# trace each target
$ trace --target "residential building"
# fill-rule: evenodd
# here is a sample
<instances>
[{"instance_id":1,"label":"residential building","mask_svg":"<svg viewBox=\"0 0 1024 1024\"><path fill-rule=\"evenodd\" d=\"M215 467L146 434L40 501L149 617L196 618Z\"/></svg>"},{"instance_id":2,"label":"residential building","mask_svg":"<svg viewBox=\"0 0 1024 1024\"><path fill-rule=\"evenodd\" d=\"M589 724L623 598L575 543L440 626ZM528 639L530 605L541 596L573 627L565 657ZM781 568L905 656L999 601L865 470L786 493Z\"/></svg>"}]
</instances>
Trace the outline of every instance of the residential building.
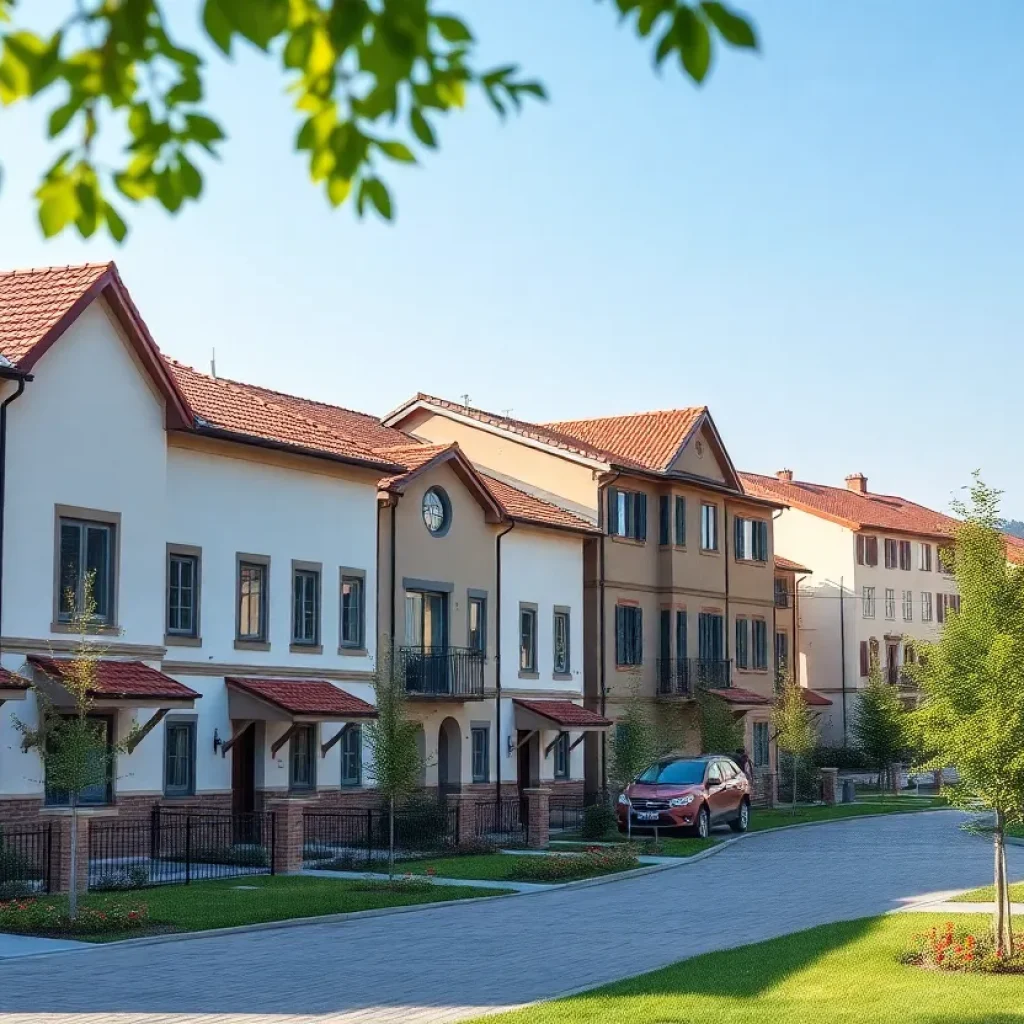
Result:
<instances>
[{"instance_id":1,"label":"residential building","mask_svg":"<svg viewBox=\"0 0 1024 1024\"><path fill-rule=\"evenodd\" d=\"M774 686L774 644L776 621L773 520L783 503L746 493L708 410L704 407L535 425L420 393L383 420L431 444L457 444L480 470L591 521L601 532L585 543L584 677L587 707L614 720L634 696L655 703L661 716L676 721L679 747L692 750L699 744L694 699L702 688L714 692L744 718L748 749L765 738ZM596 789L605 782L606 749L596 738L587 744L587 784Z\"/></svg>"},{"instance_id":2,"label":"residential building","mask_svg":"<svg viewBox=\"0 0 1024 1024\"><path fill-rule=\"evenodd\" d=\"M871 662L876 658L887 679L913 698L903 667L916 659L915 643L937 639L948 608L959 606L956 584L942 556L951 543L956 520L903 498L872 493L863 474L851 474L843 487L797 481L789 469L772 476L744 473L742 479L748 493L786 505L774 526L778 553L809 567L799 588L799 673L833 704L822 708L820 724L824 742L840 744L850 741L858 691L866 685Z\"/></svg>"}]
</instances>

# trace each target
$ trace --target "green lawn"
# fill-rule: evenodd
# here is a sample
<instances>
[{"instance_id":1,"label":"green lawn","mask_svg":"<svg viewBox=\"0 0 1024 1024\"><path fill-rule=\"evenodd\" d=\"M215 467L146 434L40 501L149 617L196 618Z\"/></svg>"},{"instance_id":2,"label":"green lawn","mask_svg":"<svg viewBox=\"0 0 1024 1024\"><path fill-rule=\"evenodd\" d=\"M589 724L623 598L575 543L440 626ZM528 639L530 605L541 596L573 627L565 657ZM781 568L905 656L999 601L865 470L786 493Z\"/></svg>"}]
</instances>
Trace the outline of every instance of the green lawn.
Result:
<instances>
[{"instance_id":1,"label":"green lawn","mask_svg":"<svg viewBox=\"0 0 1024 1024\"><path fill-rule=\"evenodd\" d=\"M1024 838L1024 825L1019 824L1015 824L1006 827L1006 834L1018 838Z\"/></svg>"},{"instance_id":2,"label":"green lawn","mask_svg":"<svg viewBox=\"0 0 1024 1024\"><path fill-rule=\"evenodd\" d=\"M994 886L987 886L961 895L953 898L952 902L990 902L995 900ZM1011 902L1024 903L1024 881L1009 885Z\"/></svg>"},{"instance_id":3,"label":"green lawn","mask_svg":"<svg viewBox=\"0 0 1024 1024\"><path fill-rule=\"evenodd\" d=\"M254 876L181 885L171 885L127 892L89 894L83 898L83 905L101 906L110 899L127 904L145 904L150 912L146 929L113 934L81 936L88 941L108 941L154 932L184 932L331 914L496 895L513 890L485 890L456 886L412 885L389 887L385 884L358 880L341 880L303 876Z\"/></svg>"},{"instance_id":4,"label":"green lawn","mask_svg":"<svg viewBox=\"0 0 1024 1024\"><path fill-rule=\"evenodd\" d=\"M795 810L782 806L771 809L753 809L751 813L750 831L762 831L805 822L824 822L877 814L906 813L948 806L943 798L925 797L891 797L877 799L871 802L863 801L850 804L838 804L833 806L817 805L797 805Z\"/></svg>"},{"instance_id":5,"label":"green lawn","mask_svg":"<svg viewBox=\"0 0 1024 1024\"><path fill-rule=\"evenodd\" d=\"M916 932L944 920L939 916L913 914L860 920L817 928L775 940L693 958L667 968L571 998L478 1021L482 1024L710 1024L839 1024L1009 1024L1024 1021L1024 985L1020 976L956 975L903 966L896 960ZM987 928L987 919L970 916L962 922Z\"/></svg>"},{"instance_id":6,"label":"green lawn","mask_svg":"<svg viewBox=\"0 0 1024 1024\"><path fill-rule=\"evenodd\" d=\"M512 881L532 881L515 874L514 869L523 870L526 866L525 862L547 861L555 858L548 857L497 853L398 862L396 871L422 876L432 870L440 878L475 880ZM559 882L583 879L624 869L601 870L592 865L589 870L582 870L569 877L557 879Z\"/></svg>"},{"instance_id":7,"label":"green lawn","mask_svg":"<svg viewBox=\"0 0 1024 1024\"><path fill-rule=\"evenodd\" d=\"M633 842L638 848L639 856L648 855L682 857L689 857L717 845L718 839L680 838L661 838L656 849L651 849L654 845L652 840L644 838L634 838ZM583 841L560 842L551 846L552 851L578 852L591 849L594 844ZM611 842L626 841L626 836L616 836Z\"/></svg>"}]
</instances>

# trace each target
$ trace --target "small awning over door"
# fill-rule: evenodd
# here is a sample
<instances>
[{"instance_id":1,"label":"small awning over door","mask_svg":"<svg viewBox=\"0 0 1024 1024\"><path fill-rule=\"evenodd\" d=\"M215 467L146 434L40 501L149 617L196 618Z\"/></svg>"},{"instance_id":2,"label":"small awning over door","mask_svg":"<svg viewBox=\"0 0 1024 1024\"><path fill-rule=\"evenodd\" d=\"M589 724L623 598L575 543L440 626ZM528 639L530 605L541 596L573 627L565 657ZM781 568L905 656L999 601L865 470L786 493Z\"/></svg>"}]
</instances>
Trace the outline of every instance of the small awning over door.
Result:
<instances>
[{"instance_id":1,"label":"small awning over door","mask_svg":"<svg viewBox=\"0 0 1024 1024\"><path fill-rule=\"evenodd\" d=\"M190 709L202 695L161 672L139 661L125 661L97 659L89 665L88 694L92 699L94 708L142 707ZM75 681L77 673L81 671L77 660L30 655L27 660L36 671L36 680L49 691L50 697L59 708L73 706L75 702L64 684Z\"/></svg>"},{"instance_id":2,"label":"small awning over door","mask_svg":"<svg viewBox=\"0 0 1024 1024\"><path fill-rule=\"evenodd\" d=\"M374 706L325 680L308 680L226 677L225 681L228 688L230 718L238 720L253 720L306 723L358 721L376 717L377 713Z\"/></svg>"},{"instance_id":3,"label":"small awning over door","mask_svg":"<svg viewBox=\"0 0 1024 1024\"><path fill-rule=\"evenodd\" d=\"M514 699L516 728L530 730L556 730L562 732L600 732L611 728L613 723L599 714L567 700L536 700Z\"/></svg>"},{"instance_id":4,"label":"small awning over door","mask_svg":"<svg viewBox=\"0 0 1024 1024\"><path fill-rule=\"evenodd\" d=\"M0 666L0 704L8 700L25 700L29 687L28 681Z\"/></svg>"}]
</instances>

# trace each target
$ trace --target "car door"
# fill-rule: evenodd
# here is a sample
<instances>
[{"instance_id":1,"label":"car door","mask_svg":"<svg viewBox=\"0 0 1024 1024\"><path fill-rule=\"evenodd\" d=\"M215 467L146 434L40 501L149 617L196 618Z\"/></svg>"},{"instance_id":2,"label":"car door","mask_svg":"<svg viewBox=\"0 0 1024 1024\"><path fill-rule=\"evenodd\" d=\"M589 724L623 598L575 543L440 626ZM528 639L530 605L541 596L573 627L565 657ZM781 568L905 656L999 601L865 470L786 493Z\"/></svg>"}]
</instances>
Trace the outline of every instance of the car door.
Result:
<instances>
[{"instance_id":1,"label":"car door","mask_svg":"<svg viewBox=\"0 0 1024 1024\"><path fill-rule=\"evenodd\" d=\"M723 760L718 763L723 780L723 815L730 820L734 819L738 814L743 795L742 778L745 777L736 764L730 761Z\"/></svg>"},{"instance_id":2,"label":"car door","mask_svg":"<svg viewBox=\"0 0 1024 1024\"><path fill-rule=\"evenodd\" d=\"M719 761L712 761L709 765L706 774L705 784L711 820L713 824L720 822L727 816L728 792Z\"/></svg>"}]
</instances>

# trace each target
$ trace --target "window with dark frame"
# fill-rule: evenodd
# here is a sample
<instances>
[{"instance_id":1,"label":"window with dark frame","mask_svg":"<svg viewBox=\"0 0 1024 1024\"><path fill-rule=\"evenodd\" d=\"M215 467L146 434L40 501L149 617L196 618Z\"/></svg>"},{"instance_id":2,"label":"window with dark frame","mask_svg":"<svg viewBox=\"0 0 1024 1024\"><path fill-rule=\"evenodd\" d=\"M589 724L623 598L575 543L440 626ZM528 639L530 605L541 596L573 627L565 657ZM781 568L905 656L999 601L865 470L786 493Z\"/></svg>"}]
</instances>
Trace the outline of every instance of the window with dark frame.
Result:
<instances>
[{"instance_id":1,"label":"window with dark frame","mask_svg":"<svg viewBox=\"0 0 1024 1024\"><path fill-rule=\"evenodd\" d=\"M166 725L165 736L165 756L164 795L169 798L193 796L195 792L196 745L196 723L192 720L185 721L169 720Z\"/></svg>"},{"instance_id":2,"label":"window with dark frame","mask_svg":"<svg viewBox=\"0 0 1024 1024\"><path fill-rule=\"evenodd\" d=\"M768 527L766 521L739 517L734 517L734 550L735 558L740 561L752 561L763 562L767 560L768 548Z\"/></svg>"},{"instance_id":3,"label":"window with dark frame","mask_svg":"<svg viewBox=\"0 0 1024 1024\"><path fill-rule=\"evenodd\" d=\"M674 543L678 546L682 547L686 545L686 500L684 496L676 495L674 498L674 509L675 513L674 520Z\"/></svg>"},{"instance_id":4,"label":"window with dark frame","mask_svg":"<svg viewBox=\"0 0 1024 1024\"><path fill-rule=\"evenodd\" d=\"M789 666L788 643L788 634L783 631L777 631L775 637L775 670L780 676L788 671Z\"/></svg>"},{"instance_id":5,"label":"window with dark frame","mask_svg":"<svg viewBox=\"0 0 1024 1024\"><path fill-rule=\"evenodd\" d=\"M361 649L364 645L364 578L360 576L343 574L341 578L341 609L340 646L344 648Z\"/></svg>"},{"instance_id":6,"label":"window with dark frame","mask_svg":"<svg viewBox=\"0 0 1024 1024\"><path fill-rule=\"evenodd\" d=\"M701 549L705 551L718 551L718 533L717 506L709 503L701 503Z\"/></svg>"},{"instance_id":7,"label":"window with dark frame","mask_svg":"<svg viewBox=\"0 0 1024 1024\"><path fill-rule=\"evenodd\" d=\"M267 610L266 591L268 568L265 564L252 562L240 561L238 573L238 639L245 641L264 642L267 635Z\"/></svg>"},{"instance_id":8,"label":"window with dark frame","mask_svg":"<svg viewBox=\"0 0 1024 1024\"><path fill-rule=\"evenodd\" d=\"M527 672L537 672L537 609L521 606L520 611L520 671Z\"/></svg>"},{"instance_id":9,"label":"window with dark frame","mask_svg":"<svg viewBox=\"0 0 1024 1024\"><path fill-rule=\"evenodd\" d=\"M755 767L760 768L766 768L770 766L770 735L768 722L753 722L752 727L752 760Z\"/></svg>"},{"instance_id":10,"label":"window with dark frame","mask_svg":"<svg viewBox=\"0 0 1024 1024\"><path fill-rule=\"evenodd\" d=\"M698 616L698 656L701 661L710 661L714 662L724 660L724 617L718 612L701 612Z\"/></svg>"},{"instance_id":11,"label":"window with dark frame","mask_svg":"<svg viewBox=\"0 0 1024 1024\"><path fill-rule=\"evenodd\" d=\"M913 617L913 590L904 590L902 593L902 612L904 621L912 621Z\"/></svg>"},{"instance_id":12,"label":"window with dark frame","mask_svg":"<svg viewBox=\"0 0 1024 1024\"><path fill-rule=\"evenodd\" d=\"M554 614L553 627L553 671L557 674L568 674L570 670L570 619L569 612L564 610L556 610Z\"/></svg>"},{"instance_id":13,"label":"window with dark frame","mask_svg":"<svg viewBox=\"0 0 1024 1024\"><path fill-rule=\"evenodd\" d=\"M340 741L341 757L341 785L345 787L359 787L362 782L362 734L360 725L349 725Z\"/></svg>"},{"instance_id":14,"label":"window with dark frame","mask_svg":"<svg viewBox=\"0 0 1024 1024\"><path fill-rule=\"evenodd\" d=\"M886 538L884 541L884 562L885 568L890 569L897 568L898 560L897 540Z\"/></svg>"},{"instance_id":15,"label":"window with dark frame","mask_svg":"<svg viewBox=\"0 0 1024 1024\"><path fill-rule=\"evenodd\" d=\"M114 613L115 529L113 524L61 517L59 524L59 569L58 620L70 623L76 614L84 615L88 609L92 620L102 623L112 622ZM91 580L91 609L86 608L87 580Z\"/></svg>"},{"instance_id":16,"label":"window with dark frame","mask_svg":"<svg viewBox=\"0 0 1024 1024\"><path fill-rule=\"evenodd\" d=\"M317 570L297 569L293 573L293 610L292 643L296 645L313 646L319 645L320 621L319 597L320 593L320 574Z\"/></svg>"},{"instance_id":17,"label":"window with dark frame","mask_svg":"<svg viewBox=\"0 0 1024 1024\"><path fill-rule=\"evenodd\" d=\"M315 788L315 762L314 757L315 725L305 725L297 728L292 734L289 741L289 787L294 790L309 790Z\"/></svg>"},{"instance_id":18,"label":"window with dark frame","mask_svg":"<svg viewBox=\"0 0 1024 1024\"><path fill-rule=\"evenodd\" d=\"M789 589L788 580L784 577L775 577L774 584L774 590L775 606L779 608L789 608Z\"/></svg>"},{"instance_id":19,"label":"window with dark frame","mask_svg":"<svg viewBox=\"0 0 1024 1024\"><path fill-rule=\"evenodd\" d=\"M927 591L921 593L922 610L921 615L922 622L932 622L933 614L932 593Z\"/></svg>"},{"instance_id":20,"label":"window with dark frame","mask_svg":"<svg viewBox=\"0 0 1024 1024\"><path fill-rule=\"evenodd\" d=\"M622 666L637 666L643 663L642 609L634 605L617 605L615 612L616 644L616 664Z\"/></svg>"},{"instance_id":21,"label":"window with dark frame","mask_svg":"<svg viewBox=\"0 0 1024 1024\"><path fill-rule=\"evenodd\" d=\"M875 586L862 586L862 614L864 618L875 618Z\"/></svg>"},{"instance_id":22,"label":"window with dark frame","mask_svg":"<svg viewBox=\"0 0 1024 1024\"><path fill-rule=\"evenodd\" d=\"M557 736L553 750L554 762L553 774L555 779L564 780L569 778L570 768L569 733L563 732Z\"/></svg>"},{"instance_id":23,"label":"window with dark frame","mask_svg":"<svg viewBox=\"0 0 1024 1024\"><path fill-rule=\"evenodd\" d=\"M468 602L468 646L471 651L483 654L486 648L486 599L482 597L469 597Z\"/></svg>"},{"instance_id":24,"label":"window with dark frame","mask_svg":"<svg viewBox=\"0 0 1024 1024\"><path fill-rule=\"evenodd\" d=\"M921 542L918 549L919 553L918 566L920 571L932 571L932 546L928 543Z\"/></svg>"},{"instance_id":25,"label":"window with dark frame","mask_svg":"<svg viewBox=\"0 0 1024 1024\"><path fill-rule=\"evenodd\" d=\"M171 551L168 556L167 619L166 626L167 633L177 636L194 637L198 636L198 598L199 560L196 556Z\"/></svg>"},{"instance_id":26,"label":"window with dark frame","mask_svg":"<svg viewBox=\"0 0 1024 1024\"><path fill-rule=\"evenodd\" d=\"M904 571L909 571L912 566L912 551L911 542L907 540L900 540L898 546L899 568Z\"/></svg>"},{"instance_id":27,"label":"window with dark frame","mask_svg":"<svg viewBox=\"0 0 1024 1024\"><path fill-rule=\"evenodd\" d=\"M646 516L647 496L644 492L625 490L609 486L607 493L608 535L646 541Z\"/></svg>"},{"instance_id":28,"label":"window with dark frame","mask_svg":"<svg viewBox=\"0 0 1024 1024\"><path fill-rule=\"evenodd\" d=\"M472 748L472 782L477 783L485 783L489 781L489 726L475 726L471 728Z\"/></svg>"},{"instance_id":29,"label":"window with dark frame","mask_svg":"<svg viewBox=\"0 0 1024 1024\"><path fill-rule=\"evenodd\" d=\"M766 620L754 617L751 621L752 649L752 666L754 670L765 671L769 668L767 638L768 632Z\"/></svg>"},{"instance_id":30,"label":"window with dark frame","mask_svg":"<svg viewBox=\"0 0 1024 1024\"><path fill-rule=\"evenodd\" d=\"M895 620L895 588L885 588L884 601L884 613L887 620Z\"/></svg>"},{"instance_id":31,"label":"window with dark frame","mask_svg":"<svg viewBox=\"0 0 1024 1024\"><path fill-rule=\"evenodd\" d=\"M737 617L735 623L735 659L736 667L742 669L748 668L749 634L748 620L744 617Z\"/></svg>"},{"instance_id":32,"label":"window with dark frame","mask_svg":"<svg viewBox=\"0 0 1024 1024\"><path fill-rule=\"evenodd\" d=\"M95 713L87 716L90 721L94 723L101 739L107 750L102 767L105 777L104 781L85 787L78 795L77 802L83 806L103 806L113 803L113 784L115 769L116 755L113 750L114 740L114 719L111 715ZM50 806L70 806L70 794L66 791L54 789L44 778L45 803ZM97 775L101 766L97 764Z\"/></svg>"},{"instance_id":33,"label":"window with dark frame","mask_svg":"<svg viewBox=\"0 0 1024 1024\"><path fill-rule=\"evenodd\" d=\"M878 562L878 538L875 536L857 534L856 540L857 562L859 564L870 566L877 566Z\"/></svg>"},{"instance_id":34,"label":"window with dark frame","mask_svg":"<svg viewBox=\"0 0 1024 1024\"><path fill-rule=\"evenodd\" d=\"M666 546L670 543L671 529L671 510L670 497L667 495L659 495L659 545Z\"/></svg>"}]
</instances>

